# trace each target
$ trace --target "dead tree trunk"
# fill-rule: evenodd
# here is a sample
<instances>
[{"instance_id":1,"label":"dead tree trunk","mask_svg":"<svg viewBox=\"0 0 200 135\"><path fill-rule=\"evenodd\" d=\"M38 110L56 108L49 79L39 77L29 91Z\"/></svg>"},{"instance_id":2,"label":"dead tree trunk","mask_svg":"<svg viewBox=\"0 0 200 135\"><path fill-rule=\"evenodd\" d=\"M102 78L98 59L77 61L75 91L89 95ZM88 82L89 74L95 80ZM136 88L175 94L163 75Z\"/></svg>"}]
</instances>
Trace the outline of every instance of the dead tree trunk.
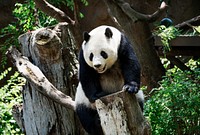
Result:
<instances>
[{"instance_id":1,"label":"dead tree trunk","mask_svg":"<svg viewBox=\"0 0 200 135\"><path fill-rule=\"evenodd\" d=\"M19 41L21 44L22 51L22 55L26 56L33 64L39 67L39 68L51 83L58 89L65 94L73 97L75 90L75 86L73 82L76 74L75 72L77 68L76 65L76 57L74 52L74 45L72 37L66 23L62 23L54 27L43 28L30 32L24 34L19 37ZM23 109L24 129L27 135L64 135L68 134L75 135L76 131L74 111L66 108L54 102L50 99L39 92L36 89L33 85L28 82L27 83L24 88L23 93Z\"/></svg>"}]
</instances>

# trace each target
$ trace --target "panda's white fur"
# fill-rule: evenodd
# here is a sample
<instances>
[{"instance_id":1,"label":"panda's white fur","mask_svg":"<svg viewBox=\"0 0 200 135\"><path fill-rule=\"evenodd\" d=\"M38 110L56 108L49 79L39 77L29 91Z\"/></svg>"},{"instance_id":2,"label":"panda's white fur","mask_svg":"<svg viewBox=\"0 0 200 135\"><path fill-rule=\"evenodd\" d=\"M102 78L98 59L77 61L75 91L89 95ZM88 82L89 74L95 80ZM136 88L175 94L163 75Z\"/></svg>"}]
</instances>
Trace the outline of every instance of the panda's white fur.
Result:
<instances>
[{"instance_id":1,"label":"panda's white fur","mask_svg":"<svg viewBox=\"0 0 200 135\"><path fill-rule=\"evenodd\" d=\"M119 58L118 54L121 43L122 33L114 27L108 26L103 25L96 28L89 32L89 40L83 42L82 44L83 58L78 61L85 59L84 60L91 69L88 70L94 69L98 75L99 82L102 90L108 93L113 93L122 90L125 84L124 76L122 74L122 70L120 66ZM80 120L83 126L86 130L92 134L96 134L97 132L93 130L97 130L101 133L101 129L99 129L99 126L94 126L96 124L89 123L86 121L92 121L87 119L92 119L95 117L90 115L84 116L86 113L90 113L90 108L91 110L96 110L94 106L87 97L82 87L82 86L81 82L79 82L76 93L75 98L75 103L77 112ZM143 92L140 89L135 95L139 102L143 104L144 100ZM112 31L112 35L110 38L106 38L105 33L105 29L108 28ZM103 51L109 55L106 59L102 57L101 52ZM90 128L89 124L90 125L94 125L93 126L94 129ZM92 61L90 58L91 53L92 55L93 53ZM88 78L91 74L87 74ZM97 67L96 65L101 65ZM82 111L86 111L84 112L82 114ZM95 118L97 118L96 115ZM91 82L86 82L89 83Z\"/></svg>"},{"instance_id":2,"label":"panda's white fur","mask_svg":"<svg viewBox=\"0 0 200 135\"><path fill-rule=\"evenodd\" d=\"M91 104L85 94L82 88L81 83L79 83L77 89L75 99L75 105L84 104L85 106L93 108L91 105Z\"/></svg>"}]
</instances>

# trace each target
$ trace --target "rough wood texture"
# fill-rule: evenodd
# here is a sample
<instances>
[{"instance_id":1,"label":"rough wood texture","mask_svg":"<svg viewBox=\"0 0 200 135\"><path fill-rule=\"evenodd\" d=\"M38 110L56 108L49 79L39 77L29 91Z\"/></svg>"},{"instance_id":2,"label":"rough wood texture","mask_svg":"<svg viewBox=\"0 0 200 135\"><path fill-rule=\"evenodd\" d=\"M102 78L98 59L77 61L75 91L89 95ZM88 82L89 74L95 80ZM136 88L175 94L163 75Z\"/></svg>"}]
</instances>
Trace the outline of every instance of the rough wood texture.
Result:
<instances>
[{"instance_id":1,"label":"rough wood texture","mask_svg":"<svg viewBox=\"0 0 200 135\"><path fill-rule=\"evenodd\" d=\"M95 103L96 103L96 107L100 116L101 122L102 127L105 135L150 135L151 133L151 129L148 123L145 119L139 106L137 102L136 98L134 94L130 94L126 92L122 91L119 92L108 96L107 96L97 100Z\"/></svg>"},{"instance_id":2,"label":"rough wood texture","mask_svg":"<svg viewBox=\"0 0 200 135\"><path fill-rule=\"evenodd\" d=\"M75 74L73 69L76 69L76 64L74 59L76 58L73 48L73 40L71 37L70 32L66 23L62 23L54 27L38 29L38 30L26 33L18 38L22 46L22 55L26 56L33 64L39 67L39 68L50 82L58 89L63 93L72 97L73 97L74 93L74 86L72 83ZM23 93L23 116L26 134L31 135L64 135L69 134L74 135L76 131L75 127L74 112L70 109L61 106L39 92L36 89L31 83L27 82L24 88ZM41 74L37 72L33 74Z\"/></svg>"}]
</instances>

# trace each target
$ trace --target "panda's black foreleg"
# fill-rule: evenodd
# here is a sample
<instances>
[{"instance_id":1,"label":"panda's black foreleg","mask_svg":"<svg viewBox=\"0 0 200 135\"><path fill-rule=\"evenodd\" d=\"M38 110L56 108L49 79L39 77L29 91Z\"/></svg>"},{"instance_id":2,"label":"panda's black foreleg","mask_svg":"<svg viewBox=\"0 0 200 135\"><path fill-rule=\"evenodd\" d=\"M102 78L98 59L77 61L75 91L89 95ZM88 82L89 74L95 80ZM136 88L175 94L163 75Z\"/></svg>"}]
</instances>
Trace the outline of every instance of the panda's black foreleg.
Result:
<instances>
[{"instance_id":1,"label":"panda's black foreleg","mask_svg":"<svg viewBox=\"0 0 200 135\"><path fill-rule=\"evenodd\" d=\"M95 110L91 108L89 108L84 105L78 105L76 108L76 112L83 127L89 134L94 135L103 135L103 132L100 124L100 120L97 110Z\"/></svg>"},{"instance_id":2,"label":"panda's black foreleg","mask_svg":"<svg viewBox=\"0 0 200 135\"><path fill-rule=\"evenodd\" d=\"M123 89L131 93L137 93L139 91L140 85L140 68L139 64L136 59L130 59L126 58L128 59L123 58L126 59L121 62L122 73L124 77L125 85L124 83Z\"/></svg>"},{"instance_id":3,"label":"panda's black foreleg","mask_svg":"<svg viewBox=\"0 0 200 135\"><path fill-rule=\"evenodd\" d=\"M120 64L121 68L125 83L123 89L124 89L131 93L137 93L139 89L140 85L140 66L138 61L131 44L128 39L124 36L122 36L121 40L121 44L119 50L119 56Z\"/></svg>"}]
</instances>

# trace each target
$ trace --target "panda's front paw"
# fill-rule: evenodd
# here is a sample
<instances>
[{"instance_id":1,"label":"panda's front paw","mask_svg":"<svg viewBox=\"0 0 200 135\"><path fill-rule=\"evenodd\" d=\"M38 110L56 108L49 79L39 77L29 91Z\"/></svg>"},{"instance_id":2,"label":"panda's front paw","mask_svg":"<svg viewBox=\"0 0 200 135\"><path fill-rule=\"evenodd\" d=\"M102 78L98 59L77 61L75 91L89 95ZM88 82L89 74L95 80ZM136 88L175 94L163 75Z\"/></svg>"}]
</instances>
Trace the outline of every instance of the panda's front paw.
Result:
<instances>
[{"instance_id":1,"label":"panda's front paw","mask_svg":"<svg viewBox=\"0 0 200 135\"><path fill-rule=\"evenodd\" d=\"M127 84L126 83L123 87L123 90L128 91L130 93L137 93L139 89L138 84L135 82L131 82Z\"/></svg>"}]
</instances>

